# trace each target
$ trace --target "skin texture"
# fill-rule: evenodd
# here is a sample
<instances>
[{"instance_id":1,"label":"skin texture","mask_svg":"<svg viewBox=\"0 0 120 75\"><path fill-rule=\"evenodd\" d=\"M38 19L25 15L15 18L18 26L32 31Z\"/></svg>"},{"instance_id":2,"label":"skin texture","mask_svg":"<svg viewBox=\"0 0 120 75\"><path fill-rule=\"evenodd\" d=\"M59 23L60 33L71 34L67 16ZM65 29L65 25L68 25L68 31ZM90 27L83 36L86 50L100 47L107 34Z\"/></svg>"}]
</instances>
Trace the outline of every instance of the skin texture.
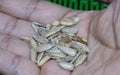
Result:
<instances>
[{"instance_id":1,"label":"skin texture","mask_svg":"<svg viewBox=\"0 0 120 75\"><path fill-rule=\"evenodd\" d=\"M119 68L120 62L120 33L119 31L120 27L120 0L116 0L112 1L110 5L106 9L99 11L77 11L62 7L48 2L37 0L0 0L0 71L6 74L7 75L119 75L120 73L120 66ZM35 21L44 24L51 23L55 20L58 20L65 16L65 17L78 16L79 16L81 20L80 21L75 27L79 28L78 36L84 37L88 39L88 46L91 50L85 63L79 66L72 72L66 71L60 68L57 63L53 60L51 60L45 64L40 68L39 68L33 63L29 60L30 47L29 46L26 42L20 40L19 37L21 36L25 36L29 37L33 35L34 33L31 26L31 22Z\"/></svg>"}]
</instances>

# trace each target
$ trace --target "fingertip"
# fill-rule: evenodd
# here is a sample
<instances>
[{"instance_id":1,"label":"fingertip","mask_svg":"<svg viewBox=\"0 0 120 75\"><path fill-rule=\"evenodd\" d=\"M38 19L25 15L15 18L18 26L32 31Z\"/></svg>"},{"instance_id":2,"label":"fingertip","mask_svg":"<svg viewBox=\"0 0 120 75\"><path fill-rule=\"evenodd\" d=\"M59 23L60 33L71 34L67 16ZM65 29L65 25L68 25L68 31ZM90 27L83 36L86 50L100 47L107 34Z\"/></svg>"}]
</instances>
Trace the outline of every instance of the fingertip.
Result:
<instances>
[{"instance_id":1,"label":"fingertip","mask_svg":"<svg viewBox=\"0 0 120 75\"><path fill-rule=\"evenodd\" d=\"M49 61L42 66L41 69L41 75L70 75L70 72L63 69L59 67L57 62L55 60L51 60Z\"/></svg>"},{"instance_id":2,"label":"fingertip","mask_svg":"<svg viewBox=\"0 0 120 75\"><path fill-rule=\"evenodd\" d=\"M5 50L4 50L0 48L0 56L1 54L0 59L0 71L7 75L40 75L40 69L36 66L37 65L33 63L28 59L23 57L15 54L9 51Z\"/></svg>"},{"instance_id":3,"label":"fingertip","mask_svg":"<svg viewBox=\"0 0 120 75\"><path fill-rule=\"evenodd\" d=\"M21 58L20 60L22 61L16 69L18 74L16 75L40 75L40 69L35 65L37 64L35 64L30 61L26 59Z\"/></svg>"}]
</instances>

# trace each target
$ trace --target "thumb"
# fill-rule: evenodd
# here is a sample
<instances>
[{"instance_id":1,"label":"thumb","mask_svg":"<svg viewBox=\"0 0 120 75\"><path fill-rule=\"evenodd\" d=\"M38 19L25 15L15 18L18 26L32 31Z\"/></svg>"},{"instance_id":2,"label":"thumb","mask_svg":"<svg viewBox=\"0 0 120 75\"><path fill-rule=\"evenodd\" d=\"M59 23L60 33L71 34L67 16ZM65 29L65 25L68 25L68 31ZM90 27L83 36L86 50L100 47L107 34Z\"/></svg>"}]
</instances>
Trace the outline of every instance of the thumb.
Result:
<instances>
[{"instance_id":1,"label":"thumb","mask_svg":"<svg viewBox=\"0 0 120 75\"><path fill-rule=\"evenodd\" d=\"M39 68L36 68L38 67L27 59L23 58L25 57L19 56L6 50L0 48L0 72L1 72L7 75L40 75L40 72Z\"/></svg>"}]
</instances>

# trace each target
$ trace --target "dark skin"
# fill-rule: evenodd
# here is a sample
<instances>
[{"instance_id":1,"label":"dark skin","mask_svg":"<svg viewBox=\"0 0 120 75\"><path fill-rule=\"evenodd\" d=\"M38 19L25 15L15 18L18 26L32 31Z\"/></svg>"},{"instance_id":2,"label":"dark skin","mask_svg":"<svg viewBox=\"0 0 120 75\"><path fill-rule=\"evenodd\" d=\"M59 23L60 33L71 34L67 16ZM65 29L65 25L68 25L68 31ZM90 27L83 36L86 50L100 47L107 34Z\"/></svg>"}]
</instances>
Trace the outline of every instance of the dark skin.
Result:
<instances>
[{"instance_id":1,"label":"dark skin","mask_svg":"<svg viewBox=\"0 0 120 75\"><path fill-rule=\"evenodd\" d=\"M119 75L120 73L120 66L119 68L120 62L120 34L119 30L120 28L120 24L119 26L120 20L120 0L116 0L112 1L110 0L108 1L112 3L105 10L97 11L77 11L66 8L50 3L40 0L42 1L32 0L0 0L0 29L0 71L6 74L7 75ZM29 60L30 47L29 46L26 42L20 40L19 37L21 36L25 36L29 37L34 34L34 30L33 32L31 25L31 22L34 21L45 24L50 23L57 19L58 20L65 16L67 17L74 16L78 16L82 19L80 21L75 27L79 28L78 36L79 35L80 36L88 39L88 47L89 47L91 51L88 56L88 58L85 63L79 66L72 72L66 71L60 68L54 60L51 60L45 64L39 69L36 65Z\"/></svg>"}]
</instances>

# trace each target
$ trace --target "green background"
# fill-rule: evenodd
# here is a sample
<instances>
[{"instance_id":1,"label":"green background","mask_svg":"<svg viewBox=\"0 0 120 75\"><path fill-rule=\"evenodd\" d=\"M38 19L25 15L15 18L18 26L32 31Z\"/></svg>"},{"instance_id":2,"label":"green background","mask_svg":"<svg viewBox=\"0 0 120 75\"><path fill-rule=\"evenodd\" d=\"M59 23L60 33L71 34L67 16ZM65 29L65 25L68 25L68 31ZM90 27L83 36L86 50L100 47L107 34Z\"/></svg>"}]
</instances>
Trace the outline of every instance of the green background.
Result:
<instances>
[{"instance_id":1,"label":"green background","mask_svg":"<svg viewBox=\"0 0 120 75\"><path fill-rule=\"evenodd\" d=\"M105 8L109 5L108 4L97 2L99 1L91 0L46 0L60 5L67 7L78 10L100 10Z\"/></svg>"}]
</instances>

